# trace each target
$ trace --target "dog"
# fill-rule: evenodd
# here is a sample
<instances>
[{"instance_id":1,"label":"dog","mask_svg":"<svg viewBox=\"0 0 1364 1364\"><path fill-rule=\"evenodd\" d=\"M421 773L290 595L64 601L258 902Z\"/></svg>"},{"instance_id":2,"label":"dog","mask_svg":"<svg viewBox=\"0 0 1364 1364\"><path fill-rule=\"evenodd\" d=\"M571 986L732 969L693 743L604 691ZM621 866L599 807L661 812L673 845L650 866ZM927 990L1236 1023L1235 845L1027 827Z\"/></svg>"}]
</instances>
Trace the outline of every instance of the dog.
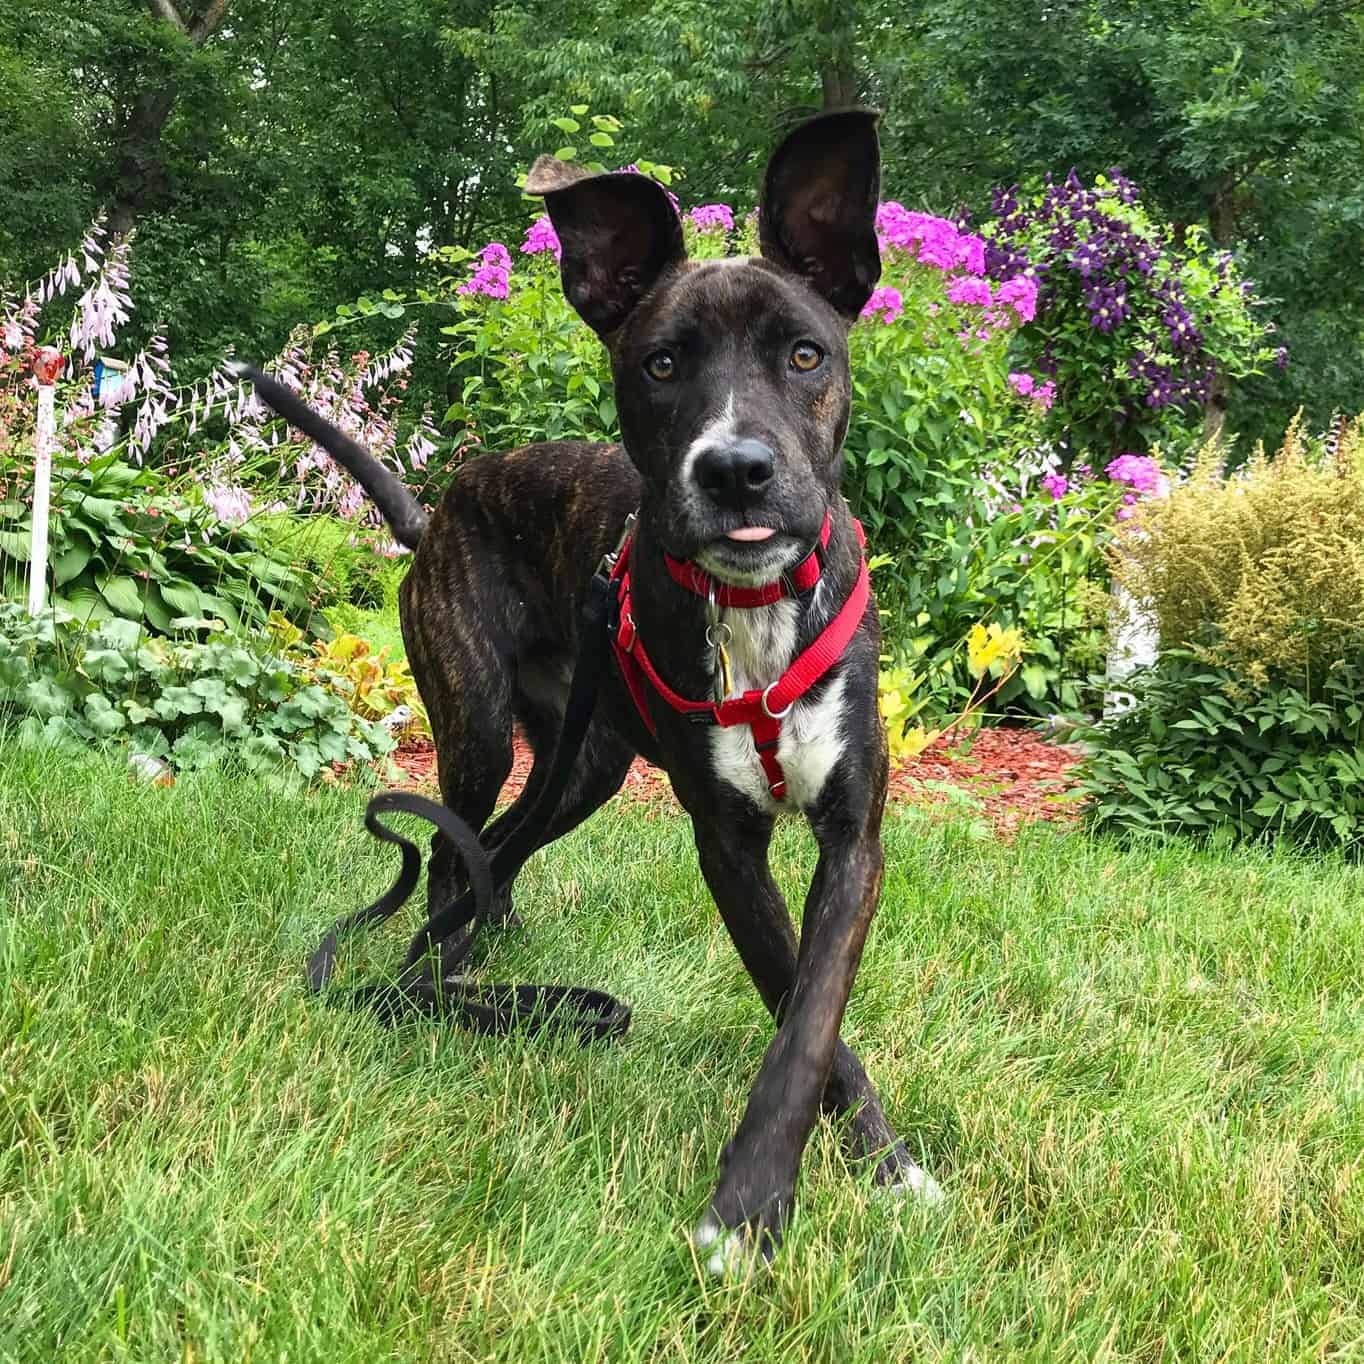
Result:
<instances>
[{"instance_id":1,"label":"dog","mask_svg":"<svg viewBox=\"0 0 1364 1364\"><path fill-rule=\"evenodd\" d=\"M548 442L464 462L429 519L392 472L281 386L251 371L261 397L356 476L414 560L400 592L401 625L411 667L432 722L443 802L474 829L483 829L512 765L513 724L520 724L536 756L524 794L481 835L490 850L536 798L551 764L577 648L578 609L599 562L611 564L620 610L611 638L620 666L609 669L569 785L543 838L546 844L577 826L618 790L636 753L665 770L692 823L701 870L740 956L777 1024L693 1243L710 1272L721 1274L778 1248L810 1132L821 1112L846 1118L846 1139L882 1188L939 1202L942 1190L909 1156L840 1027L882 882L881 826L889 763L877 696L880 628L856 524L839 492L851 394L847 335L878 280L879 150L874 113L855 109L823 115L791 131L767 163L759 208L760 257L688 261L678 211L661 185L637 173L598 174L543 156L527 176L526 193L542 196L560 242L563 292L610 353L622 443ZM798 938L767 861L775 816L789 809L806 816L820 851ZM438 834L427 888L433 911L461 890L457 859Z\"/></svg>"}]
</instances>

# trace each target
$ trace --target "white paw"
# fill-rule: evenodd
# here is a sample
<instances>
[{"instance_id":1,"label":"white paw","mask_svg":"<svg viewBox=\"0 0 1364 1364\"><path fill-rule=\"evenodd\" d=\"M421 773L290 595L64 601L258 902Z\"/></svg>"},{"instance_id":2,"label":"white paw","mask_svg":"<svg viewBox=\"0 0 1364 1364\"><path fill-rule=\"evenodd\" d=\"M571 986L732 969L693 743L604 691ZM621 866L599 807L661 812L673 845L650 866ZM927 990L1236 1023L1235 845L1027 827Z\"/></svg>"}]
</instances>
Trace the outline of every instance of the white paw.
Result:
<instances>
[{"instance_id":1,"label":"white paw","mask_svg":"<svg viewBox=\"0 0 1364 1364\"><path fill-rule=\"evenodd\" d=\"M694 1229L691 1240L696 1253L710 1275L716 1278L731 1278L740 1276L747 1267L749 1255L743 1234L739 1231L724 1227L713 1213L707 1213Z\"/></svg>"},{"instance_id":2,"label":"white paw","mask_svg":"<svg viewBox=\"0 0 1364 1364\"><path fill-rule=\"evenodd\" d=\"M874 1196L883 1201L913 1199L928 1208L940 1208L946 1203L946 1195L940 1184L930 1175L911 1160L907 1169L903 1170L894 1182L879 1186Z\"/></svg>"}]
</instances>

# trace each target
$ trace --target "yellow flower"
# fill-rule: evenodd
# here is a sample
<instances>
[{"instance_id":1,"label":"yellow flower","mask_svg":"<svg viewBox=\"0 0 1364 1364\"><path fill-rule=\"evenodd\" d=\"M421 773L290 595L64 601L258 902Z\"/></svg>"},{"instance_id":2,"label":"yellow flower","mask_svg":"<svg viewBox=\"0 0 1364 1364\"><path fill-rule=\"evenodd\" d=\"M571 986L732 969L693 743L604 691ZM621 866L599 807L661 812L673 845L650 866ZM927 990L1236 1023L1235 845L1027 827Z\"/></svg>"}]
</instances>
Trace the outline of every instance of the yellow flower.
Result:
<instances>
[{"instance_id":1,"label":"yellow flower","mask_svg":"<svg viewBox=\"0 0 1364 1364\"><path fill-rule=\"evenodd\" d=\"M1005 631L996 623L992 623L987 627L978 623L971 627L967 637L968 663L973 674L980 676L997 661L1003 660L1007 668L1015 666L1023 653L1023 639L1020 631L1014 626Z\"/></svg>"}]
</instances>

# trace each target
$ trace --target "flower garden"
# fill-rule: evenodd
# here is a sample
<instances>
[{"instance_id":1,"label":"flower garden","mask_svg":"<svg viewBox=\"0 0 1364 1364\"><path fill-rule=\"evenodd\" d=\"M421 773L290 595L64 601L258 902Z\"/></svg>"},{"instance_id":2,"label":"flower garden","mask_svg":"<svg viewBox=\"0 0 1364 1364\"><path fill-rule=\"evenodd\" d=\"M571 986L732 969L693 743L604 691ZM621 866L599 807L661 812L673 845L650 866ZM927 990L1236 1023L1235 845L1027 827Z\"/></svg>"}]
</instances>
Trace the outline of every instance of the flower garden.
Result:
<instances>
[{"instance_id":1,"label":"flower garden","mask_svg":"<svg viewBox=\"0 0 1364 1364\"><path fill-rule=\"evenodd\" d=\"M1357 1051L1358 856L1364 848L1364 421L1349 414L1300 414L1273 449L1249 448L1221 425L1215 397L1230 383L1290 362L1252 280L1197 227L1161 223L1117 170L1002 188L975 218L879 205L882 276L851 335L854 388L844 491L863 525L885 633L880 699L894 767L886 900L850 1024L867 1045L910 1009L913 1055L887 1059L894 1106L981 1227L887 1229L865 1188L817 1196L768 1298L704 1298L715 1327L697 1327L693 1266L652 1261L605 1211L531 1160L527 1143L635 1192L659 1183L666 1222L710 1169L679 1115L656 1120L656 1147L617 1167L571 1114L583 1093L624 1131L645 1088L594 1091L590 1057L374 1039L355 1022L318 1018L295 979L314 930L385 879L359 829L362 801L378 784L432 785L428 720L406 664L395 604L407 561L353 481L220 367L185 374L163 334L127 349L139 245L96 225L41 278L0 288L0 809L28 931L0 926L0 956L14 971L4 1118L36 1195L0 1188L20 1253L0 1251L0 1298L51 1357L161 1357L194 1339L207 1357L240 1357L250 1321L271 1357L440 1357L441 1301L480 1358L859 1358L952 1358L934 1312L1001 1357L1154 1358L1182 1331L1171 1358L1347 1358L1362 1338ZM371 449L430 505L462 462L541 439L613 440L617 421L605 355L561 296L554 228L527 200L522 236L472 249L435 245L430 288L376 291L298 325L266 368ZM567 897L574 907L538 941L497 948L499 972L624 974L640 999L676 949L683 1035L643 1026L640 1066L681 1092L714 1006L740 1048L765 1024L737 982L708 1003L710 957L727 950L700 891L664 780L640 766L611 814L530 867L524 903ZM757 219L745 204L687 204L681 174L643 161L624 168L672 183L693 258L753 254ZM31 611L38 422L34 362L60 350L43 611ZM542 1091L482 1126L426 1103L433 1079L485 1101L533 1070ZM829 1235L831 1200L891 1268L874 1285ZM620 837L656 858L666 905L610 871ZM90 1013L94 1051L58 1079L58 1036ZM695 1101L720 1108L738 1088L731 1056ZM635 963L626 969L591 908L610 902ZM795 884L809 869L793 834L778 845L779 878ZM521 1223L542 1178L558 1231ZM477 1201L428 1215L447 1178ZM550 1271L591 1253L600 1285ZM280 1017L311 1062L271 1051ZM912 1267L944 1255L939 1297ZM841 1161L832 1138L815 1160L824 1185ZM215 1064L226 1078L221 1101L193 1076ZM95 1189L97 1167L122 1191L120 1212ZM295 1265L310 1266L317 1302L297 1297ZM1134 633L1150 650L1135 671L1121 660ZM1029 1321L1069 1300L1080 1321ZM262 1109L251 1088L262 1074L281 1108ZM192 952L150 893L192 928ZM41 1280L75 1283L52 1309ZM350 1355L308 1321L333 1319ZM365 1159L340 1154L354 1120ZM163 1151L164 1179L138 1152Z\"/></svg>"}]
</instances>

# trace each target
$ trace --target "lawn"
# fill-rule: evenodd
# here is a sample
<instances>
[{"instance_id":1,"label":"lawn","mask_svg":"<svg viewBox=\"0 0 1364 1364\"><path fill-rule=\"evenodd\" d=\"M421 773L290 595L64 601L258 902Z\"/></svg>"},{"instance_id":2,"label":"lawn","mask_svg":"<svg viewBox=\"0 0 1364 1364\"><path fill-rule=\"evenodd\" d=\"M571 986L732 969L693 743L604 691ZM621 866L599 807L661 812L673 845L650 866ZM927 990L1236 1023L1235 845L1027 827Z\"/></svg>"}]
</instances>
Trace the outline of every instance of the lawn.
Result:
<instances>
[{"instance_id":1,"label":"lawn","mask_svg":"<svg viewBox=\"0 0 1364 1364\"><path fill-rule=\"evenodd\" d=\"M770 1274L717 1286L699 1274L683 1235L700 1212L770 1029L696 874L684 823L615 807L528 868L517 899L527 926L491 943L483 970L499 979L562 980L606 986L636 1007L626 1041L584 1050L565 1040L485 1040L426 1023L390 1031L304 996L300 965L324 924L388 882L390 859L359 830L360 791L327 791L298 802L250 784L187 776L171 790L132 785L113 763L1 752L0 768L0 1356L7 1360L510 1361L1287 1360L1364 1359L1364 927L1364 872L1338 863L1165 844L1126 850L1072 833L1029 831L1013 846L906 811L889 820L887 884L845 1033L879 1082L892 1118L950 1192L945 1213L882 1205L842 1159L834 1131L816 1129L787 1246ZM806 838L793 826L778 842L781 879L794 892L812 865ZM376 939L359 968L397 960L401 933Z\"/></svg>"}]
</instances>

